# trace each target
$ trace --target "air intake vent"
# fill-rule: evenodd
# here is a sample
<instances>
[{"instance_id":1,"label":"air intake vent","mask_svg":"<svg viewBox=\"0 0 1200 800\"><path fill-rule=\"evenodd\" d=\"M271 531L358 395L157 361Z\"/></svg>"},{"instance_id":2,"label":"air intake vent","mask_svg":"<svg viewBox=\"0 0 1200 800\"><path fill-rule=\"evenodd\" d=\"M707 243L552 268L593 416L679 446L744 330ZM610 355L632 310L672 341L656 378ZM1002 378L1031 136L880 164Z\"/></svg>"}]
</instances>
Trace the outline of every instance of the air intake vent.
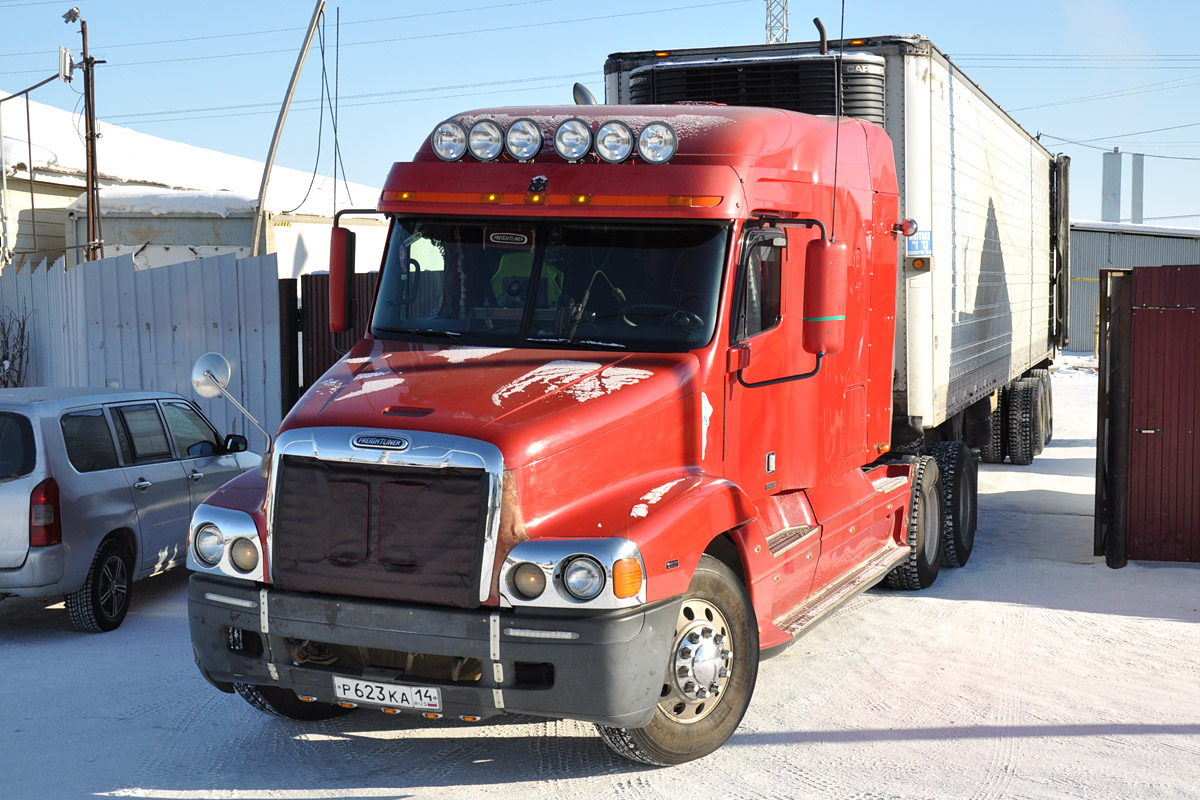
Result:
<instances>
[{"instance_id":1,"label":"air intake vent","mask_svg":"<svg viewBox=\"0 0 1200 800\"><path fill-rule=\"evenodd\" d=\"M837 62L835 54L737 60L717 60L654 64L634 70L630 76L630 100L636 104L669 104L684 101L708 101L730 105L772 107L812 114L837 115ZM884 58L865 53L851 53L842 55L842 114L883 125L885 110L885 71Z\"/></svg>"}]
</instances>

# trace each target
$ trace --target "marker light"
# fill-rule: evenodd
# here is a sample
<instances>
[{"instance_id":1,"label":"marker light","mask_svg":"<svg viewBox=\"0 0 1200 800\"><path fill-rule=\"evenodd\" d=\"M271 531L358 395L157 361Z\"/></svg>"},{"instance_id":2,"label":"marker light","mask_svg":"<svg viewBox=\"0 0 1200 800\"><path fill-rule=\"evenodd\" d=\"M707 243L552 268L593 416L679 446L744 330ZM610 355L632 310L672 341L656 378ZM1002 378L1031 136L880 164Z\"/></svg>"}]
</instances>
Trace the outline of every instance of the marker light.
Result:
<instances>
[{"instance_id":1,"label":"marker light","mask_svg":"<svg viewBox=\"0 0 1200 800\"><path fill-rule=\"evenodd\" d=\"M664 122L652 122L643 129L638 137L637 146L639 156L648 163L653 164L665 163L675 155L678 147L678 136L672 128Z\"/></svg>"},{"instance_id":2,"label":"marker light","mask_svg":"<svg viewBox=\"0 0 1200 800\"><path fill-rule=\"evenodd\" d=\"M555 131L554 140L555 151L564 159L570 161L578 161L586 155L591 147L592 139L591 129L585 122L576 118L565 120Z\"/></svg>"},{"instance_id":3,"label":"marker light","mask_svg":"<svg viewBox=\"0 0 1200 800\"><path fill-rule=\"evenodd\" d=\"M613 566L613 589L615 596L622 599L636 596L642 587L643 575L641 566L638 560L634 558L624 558L616 561Z\"/></svg>"},{"instance_id":4,"label":"marker light","mask_svg":"<svg viewBox=\"0 0 1200 800\"><path fill-rule=\"evenodd\" d=\"M518 593L527 598L532 599L536 598L542 594L546 586L545 574L539 566L528 561L519 565L513 573L513 584Z\"/></svg>"},{"instance_id":5,"label":"marker light","mask_svg":"<svg viewBox=\"0 0 1200 800\"><path fill-rule=\"evenodd\" d=\"M225 544L225 538L223 534L216 526L209 524L200 528L195 537L195 551L198 558L203 562L210 565L215 565L221 561Z\"/></svg>"},{"instance_id":6,"label":"marker light","mask_svg":"<svg viewBox=\"0 0 1200 800\"><path fill-rule=\"evenodd\" d=\"M233 542L230 548L230 559L236 568L243 572L250 572L258 566L259 560L258 550L254 543L247 537L238 537Z\"/></svg>"},{"instance_id":7,"label":"marker light","mask_svg":"<svg viewBox=\"0 0 1200 800\"><path fill-rule=\"evenodd\" d=\"M632 154L634 143L633 131L625 123L618 121L609 121L601 126L596 134L595 150L598 156L605 161L611 163L620 163L624 161Z\"/></svg>"},{"instance_id":8,"label":"marker light","mask_svg":"<svg viewBox=\"0 0 1200 800\"><path fill-rule=\"evenodd\" d=\"M566 563L562 573L564 587L575 598L586 601L595 598L603 588L605 580L604 569L592 558L585 556L577 556Z\"/></svg>"},{"instance_id":9,"label":"marker light","mask_svg":"<svg viewBox=\"0 0 1200 800\"><path fill-rule=\"evenodd\" d=\"M462 158L466 150L467 136L465 129L459 123L452 121L446 121L437 126L431 137L432 148L437 156L444 161L456 161Z\"/></svg>"},{"instance_id":10,"label":"marker light","mask_svg":"<svg viewBox=\"0 0 1200 800\"><path fill-rule=\"evenodd\" d=\"M505 135L505 145L508 152L515 160L526 161L535 157L542 147L543 137L540 126L531 119L524 118L517 120L510 125Z\"/></svg>"},{"instance_id":11,"label":"marker light","mask_svg":"<svg viewBox=\"0 0 1200 800\"><path fill-rule=\"evenodd\" d=\"M911 218L907 218L902 221L894 224L892 230L906 237L910 237L918 231L918 223Z\"/></svg>"},{"instance_id":12,"label":"marker light","mask_svg":"<svg viewBox=\"0 0 1200 800\"><path fill-rule=\"evenodd\" d=\"M484 162L492 161L499 157L503 150L504 135L499 125L492 120L482 120L473 125L468 136L468 148L477 159Z\"/></svg>"}]
</instances>

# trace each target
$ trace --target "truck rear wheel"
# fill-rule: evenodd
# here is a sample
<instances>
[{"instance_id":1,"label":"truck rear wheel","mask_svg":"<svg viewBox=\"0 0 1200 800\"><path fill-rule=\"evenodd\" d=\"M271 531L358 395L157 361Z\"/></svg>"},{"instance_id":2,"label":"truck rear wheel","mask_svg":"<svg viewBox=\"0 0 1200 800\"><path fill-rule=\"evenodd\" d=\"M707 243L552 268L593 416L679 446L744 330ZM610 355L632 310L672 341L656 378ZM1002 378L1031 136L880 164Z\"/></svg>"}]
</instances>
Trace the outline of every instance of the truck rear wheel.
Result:
<instances>
[{"instance_id":1,"label":"truck rear wheel","mask_svg":"<svg viewBox=\"0 0 1200 800\"><path fill-rule=\"evenodd\" d=\"M1002 388L999 392L997 408L989 414L989 441L980 449L981 457L984 463L1002 463L1006 455L1005 448L1005 441L1007 409L1007 390Z\"/></svg>"},{"instance_id":2,"label":"truck rear wheel","mask_svg":"<svg viewBox=\"0 0 1200 800\"><path fill-rule=\"evenodd\" d=\"M932 456L921 456L914 463L912 488L907 530L907 539L910 551L907 559L888 574L886 579L889 586L895 589L915 590L927 588L936 580L941 565L942 549L942 496L937 462Z\"/></svg>"},{"instance_id":3,"label":"truck rear wheel","mask_svg":"<svg viewBox=\"0 0 1200 800\"><path fill-rule=\"evenodd\" d=\"M687 596L681 605L659 703L651 722L643 728L623 729L596 724L599 734L612 750L625 758L660 766L680 764L710 754L727 741L739 725L747 709L757 677L759 650L757 627L747 593L729 567L711 556L703 555L693 577Z\"/></svg>"},{"instance_id":4,"label":"truck rear wheel","mask_svg":"<svg viewBox=\"0 0 1200 800\"><path fill-rule=\"evenodd\" d=\"M976 528L978 504L977 485L977 465L970 449L962 442L948 441L939 443L933 447L931 452L938 465L942 495L942 550L941 565L947 567L960 567L966 564L972 551Z\"/></svg>"},{"instance_id":5,"label":"truck rear wheel","mask_svg":"<svg viewBox=\"0 0 1200 800\"><path fill-rule=\"evenodd\" d=\"M1040 381L1034 378L1024 378L1014 383L1008 390L1008 455L1014 465L1027 465L1031 463L1038 452L1041 441L1041 401L1042 393Z\"/></svg>"},{"instance_id":6,"label":"truck rear wheel","mask_svg":"<svg viewBox=\"0 0 1200 800\"><path fill-rule=\"evenodd\" d=\"M293 691L281 687L234 683L235 690L249 704L262 712L286 719L298 721L319 721L344 715L353 710L326 703L301 701Z\"/></svg>"},{"instance_id":7,"label":"truck rear wheel","mask_svg":"<svg viewBox=\"0 0 1200 800\"><path fill-rule=\"evenodd\" d=\"M1041 429L1043 445L1051 443L1053 432L1053 396L1051 376L1050 370L1043 368L1031 370L1030 376L1038 380L1042 387L1042 424Z\"/></svg>"}]
</instances>

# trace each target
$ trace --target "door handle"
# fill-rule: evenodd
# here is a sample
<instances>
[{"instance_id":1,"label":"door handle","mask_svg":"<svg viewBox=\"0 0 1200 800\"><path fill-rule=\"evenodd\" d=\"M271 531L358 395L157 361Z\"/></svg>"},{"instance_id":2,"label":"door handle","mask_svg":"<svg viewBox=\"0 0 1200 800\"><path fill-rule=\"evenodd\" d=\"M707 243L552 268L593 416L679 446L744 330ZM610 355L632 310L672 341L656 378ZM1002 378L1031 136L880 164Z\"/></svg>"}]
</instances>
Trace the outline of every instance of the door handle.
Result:
<instances>
[{"instance_id":1,"label":"door handle","mask_svg":"<svg viewBox=\"0 0 1200 800\"><path fill-rule=\"evenodd\" d=\"M194 470L188 474L188 478L194 482L197 482L204 478L204 473Z\"/></svg>"},{"instance_id":2,"label":"door handle","mask_svg":"<svg viewBox=\"0 0 1200 800\"><path fill-rule=\"evenodd\" d=\"M152 482L149 481L144 478L139 478L137 482L134 483L134 488L144 492L145 491L152 486Z\"/></svg>"}]
</instances>

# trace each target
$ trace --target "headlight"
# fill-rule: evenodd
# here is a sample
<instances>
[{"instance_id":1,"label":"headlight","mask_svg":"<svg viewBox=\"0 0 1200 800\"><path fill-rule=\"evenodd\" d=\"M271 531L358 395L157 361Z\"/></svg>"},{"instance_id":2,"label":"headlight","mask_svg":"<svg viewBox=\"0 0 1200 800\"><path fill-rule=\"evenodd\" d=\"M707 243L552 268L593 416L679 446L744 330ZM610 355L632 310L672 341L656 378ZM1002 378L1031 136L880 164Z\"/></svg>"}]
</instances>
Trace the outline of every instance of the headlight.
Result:
<instances>
[{"instance_id":1,"label":"headlight","mask_svg":"<svg viewBox=\"0 0 1200 800\"><path fill-rule=\"evenodd\" d=\"M631 155L634 144L634 139L632 131L625 123L618 121L610 121L601 126L596 135L595 149L598 156L605 161L611 163L620 163L624 161Z\"/></svg>"},{"instance_id":2,"label":"headlight","mask_svg":"<svg viewBox=\"0 0 1200 800\"><path fill-rule=\"evenodd\" d=\"M678 145L678 136L670 126L663 122L653 122L644 127L638 138L637 146L640 157L649 164L663 164L675 155Z\"/></svg>"},{"instance_id":3,"label":"headlight","mask_svg":"<svg viewBox=\"0 0 1200 800\"><path fill-rule=\"evenodd\" d=\"M540 126L531 119L518 119L510 125L505 135L505 146L510 155L517 160L526 161L534 158L541 149L543 142L543 136Z\"/></svg>"},{"instance_id":4,"label":"headlight","mask_svg":"<svg viewBox=\"0 0 1200 800\"><path fill-rule=\"evenodd\" d=\"M215 565L219 563L224 552L225 538L219 528L210 524L202 527L196 532L194 544L197 558L208 565Z\"/></svg>"},{"instance_id":5,"label":"headlight","mask_svg":"<svg viewBox=\"0 0 1200 800\"><path fill-rule=\"evenodd\" d=\"M485 162L492 161L499 157L503 149L504 135L499 125L492 120L482 120L473 125L468 136L468 147L473 155L479 160Z\"/></svg>"},{"instance_id":6,"label":"headlight","mask_svg":"<svg viewBox=\"0 0 1200 800\"><path fill-rule=\"evenodd\" d=\"M604 586L605 580L604 570L599 563L590 557L584 556L578 556L567 562L562 571L563 585L572 596L580 600L590 600L598 596Z\"/></svg>"},{"instance_id":7,"label":"headlight","mask_svg":"<svg viewBox=\"0 0 1200 800\"><path fill-rule=\"evenodd\" d=\"M431 145L436 155L444 161L456 161L462 158L466 150L467 136L465 129L459 123L452 121L447 121L440 124L431 135Z\"/></svg>"},{"instance_id":8,"label":"headlight","mask_svg":"<svg viewBox=\"0 0 1200 800\"><path fill-rule=\"evenodd\" d=\"M583 158L588 152L591 146L592 136L590 127L583 121L579 119L568 119L559 125L555 132L554 143L556 152L564 159L570 161L577 161Z\"/></svg>"},{"instance_id":9,"label":"headlight","mask_svg":"<svg viewBox=\"0 0 1200 800\"><path fill-rule=\"evenodd\" d=\"M513 587L518 593L527 598L532 599L539 597L544 591L546 584L545 572L538 565L527 562L519 565L514 571L512 579Z\"/></svg>"},{"instance_id":10,"label":"headlight","mask_svg":"<svg viewBox=\"0 0 1200 800\"><path fill-rule=\"evenodd\" d=\"M244 572L250 572L258 566L259 558L258 550L254 543L247 537L240 537L234 540L230 548L230 559L236 568Z\"/></svg>"}]
</instances>

